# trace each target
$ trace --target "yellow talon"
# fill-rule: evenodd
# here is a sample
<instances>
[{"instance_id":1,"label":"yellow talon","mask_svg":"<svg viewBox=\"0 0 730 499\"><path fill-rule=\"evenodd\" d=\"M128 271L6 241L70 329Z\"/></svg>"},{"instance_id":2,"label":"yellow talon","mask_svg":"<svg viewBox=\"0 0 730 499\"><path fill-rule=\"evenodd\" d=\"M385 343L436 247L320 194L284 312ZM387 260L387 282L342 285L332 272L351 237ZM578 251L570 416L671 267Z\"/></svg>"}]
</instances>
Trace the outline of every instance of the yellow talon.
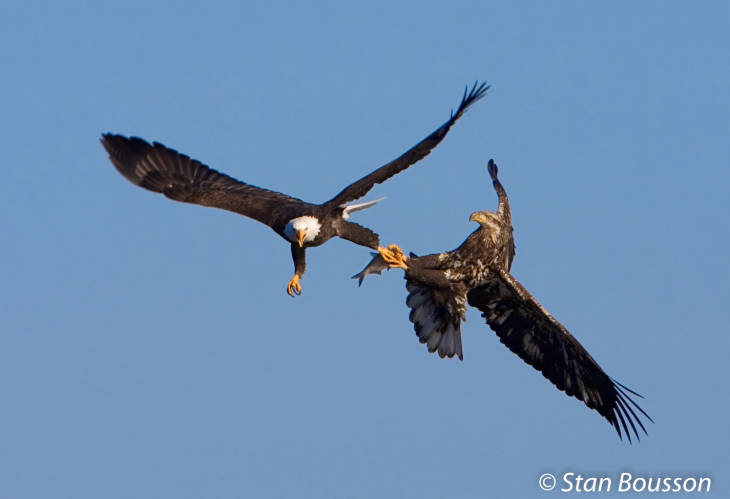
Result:
<instances>
[{"instance_id":1,"label":"yellow talon","mask_svg":"<svg viewBox=\"0 0 730 499\"><path fill-rule=\"evenodd\" d=\"M295 274L288 283L287 288L287 292L290 296L294 297L294 295L300 295L302 290L301 286L299 283L299 275Z\"/></svg>"},{"instance_id":2,"label":"yellow talon","mask_svg":"<svg viewBox=\"0 0 730 499\"><path fill-rule=\"evenodd\" d=\"M400 247L392 243L388 248L382 247L378 247L378 252L386 263L388 263L391 268L400 268L407 271L407 266L406 264L407 258Z\"/></svg>"}]
</instances>

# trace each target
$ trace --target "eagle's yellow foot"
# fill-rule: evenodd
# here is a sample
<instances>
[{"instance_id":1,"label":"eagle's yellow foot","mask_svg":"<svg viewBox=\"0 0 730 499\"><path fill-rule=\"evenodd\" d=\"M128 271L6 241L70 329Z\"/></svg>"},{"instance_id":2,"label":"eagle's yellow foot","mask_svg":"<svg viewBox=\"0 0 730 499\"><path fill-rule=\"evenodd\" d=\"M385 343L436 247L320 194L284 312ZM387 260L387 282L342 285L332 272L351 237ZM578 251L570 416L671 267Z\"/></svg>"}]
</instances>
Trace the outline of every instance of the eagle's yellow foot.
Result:
<instances>
[{"instance_id":1,"label":"eagle's yellow foot","mask_svg":"<svg viewBox=\"0 0 730 499\"><path fill-rule=\"evenodd\" d=\"M406 264L407 258L400 247L392 243L388 248L382 247L378 247L378 252L386 263L392 268L400 268L407 271L407 266Z\"/></svg>"},{"instance_id":2,"label":"eagle's yellow foot","mask_svg":"<svg viewBox=\"0 0 730 499\"><path fill-rule=\"evenodd\" d=\"M287 288L287 292L290 296L294 297L294 295L300 295L302 290L301 286L299 283L299 275L295 274L288 283Z\"/></svg>"}]
</instances>

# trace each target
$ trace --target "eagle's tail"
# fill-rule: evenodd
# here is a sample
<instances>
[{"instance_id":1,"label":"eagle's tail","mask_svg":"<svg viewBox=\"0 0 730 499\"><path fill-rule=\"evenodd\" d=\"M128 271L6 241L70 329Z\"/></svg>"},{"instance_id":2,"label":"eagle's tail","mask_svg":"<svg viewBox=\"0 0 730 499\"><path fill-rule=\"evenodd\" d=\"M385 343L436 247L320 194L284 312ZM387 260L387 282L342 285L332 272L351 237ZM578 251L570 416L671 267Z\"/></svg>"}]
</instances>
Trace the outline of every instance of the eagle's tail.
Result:
<instances>
[{"instance_id":1,"label":"eagle's tail","mask_svg":"<svg viewBox=\"0 0 730 499\"><path fill-rule=\"evenodd\" d=\"M456 355L459 359L463 360L460 326L464 316L464 305L458 303L458 299L452 294L433 288L419 286L409 281L407 287L409 293L406 303L411 309L410 318L420 342L427 345L429 353L438 352L440 357L452 357Z\"/></svg>"},{"instance_id":2,"label":"eagle's tail","mask_svg":"<svg viewBox=\"0 0 730 499\"><path fill-rule=\"evenodd\" d=\"M366 209L373 206L380 201L381 201L387 198L383 197L375 200L358 203L348 205L344 204L339 206L343 208L342 217L346 220L348 219L350 214L359 211Z\"/></svg>"},{"instance_id":3,"label":"eagle's tail","mask_svg":"<svg viewBox=\"0 0 730 499\"><path fill-rule=\"evenodd\" d=\"M383 270L389 269L389 266L378 252L370 252L373 256L372 260L368 264L362 271L351 277L354 279L359 279L358 285L361 286L364 279L368 274L381 274Z\"/></svg>"}]
</instances>

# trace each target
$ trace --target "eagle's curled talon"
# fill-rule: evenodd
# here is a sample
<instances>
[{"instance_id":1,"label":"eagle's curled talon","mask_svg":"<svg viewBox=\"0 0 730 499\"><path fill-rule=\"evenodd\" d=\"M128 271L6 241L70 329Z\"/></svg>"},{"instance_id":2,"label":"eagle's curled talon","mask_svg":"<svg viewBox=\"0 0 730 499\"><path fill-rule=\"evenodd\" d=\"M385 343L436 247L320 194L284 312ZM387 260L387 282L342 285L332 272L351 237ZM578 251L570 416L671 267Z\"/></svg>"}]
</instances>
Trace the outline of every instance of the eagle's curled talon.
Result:
<instances>
[{"instance_id":1,"label":"eagle's curled talon","mask_svg":"<svg viewBox=\"0 0 730 499\"><path fill-rule=\"evenodd\" d=\"M300 295L302 290L301 286L299 283L299 275L295 274L288 283L287 288L287 293L292 297Z\"/></svg>"},{"instance_id":2,"label":"eagle's curled talon","mask_svg":"<svg viewBox=\"0 0 730 499\"><path fill-rule=\"evenodd\" d=\"M388 248L382 247L378 247L378 252L386 263L392 268L400 268L407 271L406 263L407 259L401 248L394 244L390 244Z\"/></svg>"}]
</instances>

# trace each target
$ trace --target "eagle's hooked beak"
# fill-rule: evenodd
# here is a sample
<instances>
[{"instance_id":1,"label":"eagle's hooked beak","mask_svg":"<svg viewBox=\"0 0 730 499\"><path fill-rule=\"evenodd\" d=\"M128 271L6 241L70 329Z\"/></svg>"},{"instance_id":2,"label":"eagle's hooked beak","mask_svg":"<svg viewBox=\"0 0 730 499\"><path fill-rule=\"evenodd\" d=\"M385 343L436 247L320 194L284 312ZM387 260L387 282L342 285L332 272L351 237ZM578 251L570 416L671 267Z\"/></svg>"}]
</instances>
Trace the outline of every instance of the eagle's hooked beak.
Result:
<instances>
[{"instance_id":1,"label":"eagle's hooked beak","mask_svg":"<svg viewBox=\"0 0 730 499\"><path fill-rule=\"evenodd\" d=\"M475 212L473 213L472 213L469 219L470 222L474 222L481 223L485 222L485 217L479 212Z\"/></svg>"},{"instance_id":2,"label":"eagle's hooked beak","mask_svg":"<svg viewBox=\"0 0 730 499\"><path fill-rule=\"evenodd\" d=\"M296 231L297 233L298 243L301 248L303 245L304 240L306 236L306 230L298 230Z\"/></svg>"}]
</instances>

